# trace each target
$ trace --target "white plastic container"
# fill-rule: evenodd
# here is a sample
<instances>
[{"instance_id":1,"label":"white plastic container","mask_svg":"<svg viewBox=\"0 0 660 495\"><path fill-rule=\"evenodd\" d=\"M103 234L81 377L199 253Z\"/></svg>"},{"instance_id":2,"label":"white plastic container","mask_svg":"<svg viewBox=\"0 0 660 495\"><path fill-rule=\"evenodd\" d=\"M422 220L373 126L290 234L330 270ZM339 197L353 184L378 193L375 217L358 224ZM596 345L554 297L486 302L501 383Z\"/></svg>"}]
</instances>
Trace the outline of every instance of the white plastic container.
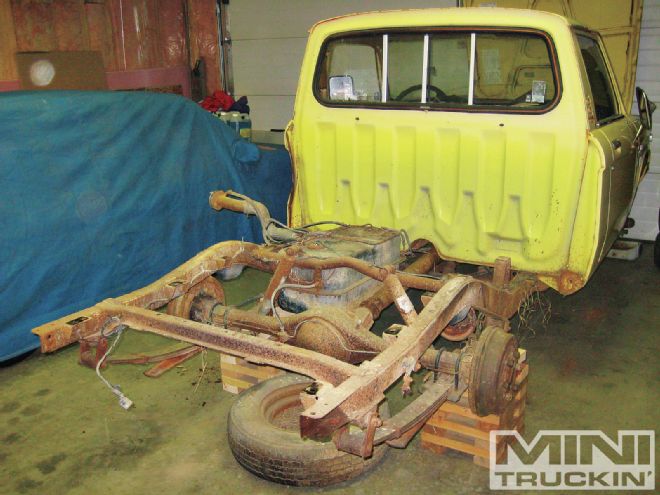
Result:
<instances>
[{"instance_id":1,"label":"white plastic container","mask_svg":"<svg viewBox=\"0 0 660 495\"><path fill-rule=\"evenodd\" d=\"M617 240L609 251L607 255L608 258L620 259L624 260L633 261L639 258L640 254L640 249L641 243L636 241L631 241Z\"/></svg>"},{"instance_id":2,"label":"white plastic container","mask_svg":"<svg viewBox=\"0 0 660 495\"><path fill-rule=\"evenodd\" d=\"M251 140L251 121L249 115L247 114L236 112L231 112L229 119L229 125L242 137L248 140Z\"/></svg>"}]
</instances>

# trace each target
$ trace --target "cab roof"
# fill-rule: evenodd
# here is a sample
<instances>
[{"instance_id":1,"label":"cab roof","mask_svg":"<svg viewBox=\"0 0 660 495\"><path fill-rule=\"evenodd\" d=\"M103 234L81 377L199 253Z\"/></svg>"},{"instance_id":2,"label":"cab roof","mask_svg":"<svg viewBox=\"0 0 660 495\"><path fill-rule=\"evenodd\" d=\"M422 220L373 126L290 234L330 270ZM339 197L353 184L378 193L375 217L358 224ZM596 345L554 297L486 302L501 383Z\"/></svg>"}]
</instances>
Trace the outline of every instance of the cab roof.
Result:
<instances>
[{"instance_id":1,"label":"cab roof","mask_svg":"<svg viewBox=\"0 0 660 495\"><path fill-rule=\"evenodd\" d=\"M343 15L318 22L311 28L310 32L321 30L330 33L345 31L391 28L420 27L450 27L454 26L487 27L524 27L542 29L550 32L555 28L577 27L586 28L575 20L553 13L527 9L522 9L491 7L408 9L399 10L377 11Z\"/></svg>"}]
</instances>

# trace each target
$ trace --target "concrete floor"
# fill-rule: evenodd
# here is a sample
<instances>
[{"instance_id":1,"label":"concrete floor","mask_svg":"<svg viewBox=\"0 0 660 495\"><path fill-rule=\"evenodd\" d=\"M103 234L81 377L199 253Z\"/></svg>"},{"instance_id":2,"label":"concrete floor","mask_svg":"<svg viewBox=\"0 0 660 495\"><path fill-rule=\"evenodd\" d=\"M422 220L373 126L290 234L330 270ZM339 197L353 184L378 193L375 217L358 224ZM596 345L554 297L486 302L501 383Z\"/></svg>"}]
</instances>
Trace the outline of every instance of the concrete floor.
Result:
<instances>
[{"instance_id":1,"label":"concrete floor","mask_svg":"<svg viewBox=\"0 0 660 495\"><path fill-rule=\"evenodd\" d=\"M203 362L201 356L155 380L142 376L143 366L114 366L104 372L111 382L119 384L136 405L128 412L120 408L115 397L103 386L92 371L76 364L77 348L71 347L52 355L35 355L0 371L0 488L1 493L94 494L119 494L295 493L318 492L357 494L419 492L424 493L488 493L488 471L459 454L436 455L420 449L418 437L406 450L391 450L384 462L369 474L353 482L326 489L302 489L282 487L253 477L236 464L225 441L226 417L235 396L222 391L216 353L208 353L206 370L196 388ZM533 329L515 329L528 350L530 373L526 437L531 438L538 429L602 429L611 434L620 429L659 429L659 396L658 331L660 327L660 275L654 266L648 245L638 262L606 260L585 289L566 299L548 291L543 297L551 304L551 323L543 327L537 312L531 319ZM115 355L172 347L172 341L134 332L125 333ZM250 280L243 278L231 283L229 303L238 303L265 281L258 277Z\"/></svg>"}]
</instances>

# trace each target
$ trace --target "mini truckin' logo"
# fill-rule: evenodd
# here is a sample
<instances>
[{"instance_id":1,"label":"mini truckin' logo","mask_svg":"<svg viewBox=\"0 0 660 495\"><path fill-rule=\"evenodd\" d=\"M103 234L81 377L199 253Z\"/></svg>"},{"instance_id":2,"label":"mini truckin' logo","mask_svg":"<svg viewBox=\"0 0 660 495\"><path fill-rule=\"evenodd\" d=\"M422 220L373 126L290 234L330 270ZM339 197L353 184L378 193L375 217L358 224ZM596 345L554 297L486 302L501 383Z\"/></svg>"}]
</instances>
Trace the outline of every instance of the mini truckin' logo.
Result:
<instances>
[{"instance_id":1,"label":"mini truckin' logo","mask_svg":"<svg viewBox=\"0 0 660 495\"><path fill-rule=\"evenodd\" d=\"M655 432L651 430L620 430L615 441L600 430L540 430L531 442L527 443L516 430L492 430L490 434L490 489L498 490L655 490ZM500 459L496 458L500 450Z\"/></svg>"}]
</instances>

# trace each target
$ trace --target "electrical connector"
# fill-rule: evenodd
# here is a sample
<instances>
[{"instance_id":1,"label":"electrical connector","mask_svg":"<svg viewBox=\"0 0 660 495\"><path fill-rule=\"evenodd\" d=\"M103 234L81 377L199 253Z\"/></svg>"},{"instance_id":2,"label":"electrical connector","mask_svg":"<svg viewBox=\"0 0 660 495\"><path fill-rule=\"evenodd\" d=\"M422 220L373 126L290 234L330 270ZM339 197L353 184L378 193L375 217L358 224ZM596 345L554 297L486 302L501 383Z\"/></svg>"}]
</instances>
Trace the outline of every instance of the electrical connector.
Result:
<instances>
[{"instance_id":1,"label":"electrical connector","mask_svg":"<svg viewBox=\"0 0 660 495\"><path fill-rule=\"evenodd\" d=\"M99 378L119 399L119 405L126 410L130 409L133 405L133 401L131 400L122 393L119 385L113 385L104 378L101 373L100 370L103 363L114 349L120 338L122 333L128 326L121 324L115 329L116 337L106 352L97 363L96 368L96 373ZM101 336L105 336L103 332L104 328L112 321L118 319L113 317L108 320L101 331Z\"/></svg>"},{"instance_id":2,"label":"electrical connector","mask_svg":"<svg viewBox=\"0 0 660 495\"><path fill-rule=\"evenodd\" d=\"M119 403L122 408L126 410L127 410L133 406L133 401L131 400L127 397L123 395L122 394L119 398Z\"/></svg>"}]
</instances>

